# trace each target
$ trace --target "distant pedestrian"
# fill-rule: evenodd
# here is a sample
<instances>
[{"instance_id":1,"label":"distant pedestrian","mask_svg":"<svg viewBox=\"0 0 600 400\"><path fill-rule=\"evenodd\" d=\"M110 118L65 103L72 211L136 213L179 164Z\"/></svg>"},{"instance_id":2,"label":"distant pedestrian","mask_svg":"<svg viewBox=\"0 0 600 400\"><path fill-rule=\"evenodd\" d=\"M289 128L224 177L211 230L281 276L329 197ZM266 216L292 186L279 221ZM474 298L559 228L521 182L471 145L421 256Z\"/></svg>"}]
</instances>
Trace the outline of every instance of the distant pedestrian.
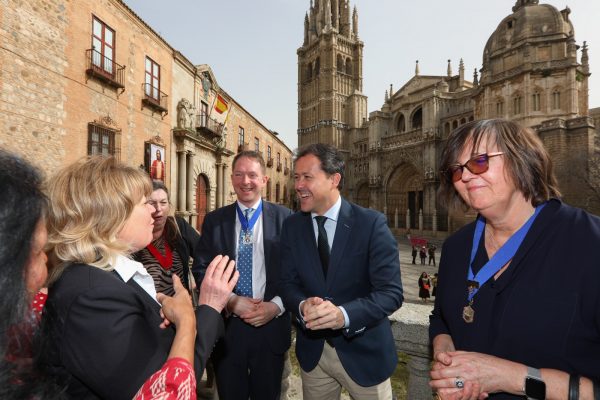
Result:
<instances>
[{"instance_id":1,"label":"distant pedestrian","mask_svg":"<svg viewBox=\"0 0 600 400\"><path fill-rule=\"evenodd\" d=\"M435 253L436 249L437 249L435 245L431 244L428 249L429 260L429 264L430 266L433 260L433 265L436 266Z\"/></svg>"},{"instance_id":2,"label":"distant pedestrian","mask_svg":"<svg viewBox=\"0 0 600 400\"><path fill-rule=\"evenodd\" d=\"M419 279L418 281L419 289L419 296L425 303L429 297L430 299L430 294L429 290L431 286L431 283L429 278L426 272L422 272L422 274Z\"/></svg>"},{"instance_id":3,"label":"distant pedestrian","mask_svg":"<svg viewBox=\"0 0 600 400\"><path fill-rule=\"evenodd\" d=\"M426 248L424 245L420 248L419 255L420 255L421 265L425 265L426 264L427 252Z\"/></svg>"},{"instance_id":4,"label":"distant pedestrian","mask_svg":"<svg viewBox=\"0 0 600 400\"><path fill-rule=\"evenodd\" d=\"M438 281L438 273L434 273L433 277L431 278L432 294L431 292L432 297L436 297L436 293Z\"/></svg>"},{"instance_id":5,"label":"distant pedestrian","mask_svg":"<svg viewBox=\"0 0 600 400\"><path fill-rule=\"evenodd\" d=\"M416 246L413 245L412 248L412 264L416 264L416 257L418 253Z\"/></svg>"}]
</instances>

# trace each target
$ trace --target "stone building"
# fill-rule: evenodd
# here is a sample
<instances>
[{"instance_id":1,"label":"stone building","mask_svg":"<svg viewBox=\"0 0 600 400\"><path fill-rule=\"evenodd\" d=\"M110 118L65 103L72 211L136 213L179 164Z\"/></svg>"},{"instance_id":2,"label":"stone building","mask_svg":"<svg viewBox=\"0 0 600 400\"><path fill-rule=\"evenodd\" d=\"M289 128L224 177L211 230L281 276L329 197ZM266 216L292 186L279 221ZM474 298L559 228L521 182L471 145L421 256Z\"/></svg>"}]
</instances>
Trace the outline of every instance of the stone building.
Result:
<instances>
[{"instance_id":1,"label":"stone building","mask_svg":"<svg viewBox=\"0 0 600 400\"><path fill-rule=\"evenodd\" d=\"M320 142L336 144L347 154L348 197L361 205L381 210L387 215L390 226L404 230L409 229L433 236L454 230L473 218L473 213L449 216L437 200L436 193L439 186L439 161L444 142L451 130L471 120L498 117L516 120L536 130L551 154L565 202L600 213L600 177L596 170L598 152L597 111L595 123L588 109L588 86L589 70L587 45L577 46L569 9L561 10L534 0L520 0L515 3L511 14L502 20L485 45L482 68L474 71L472 82L465 79L465 69L461 59L456 75L449 59L445 75L420 75L417 60L414 76L397 91L391 86L385 93L385 104L366 118L366 99L362 94L362 43L358 38L358 13L354 8L351 31L347 27L348 1L316 1L305 18L304 44L298 50L299 80L299 143ZM345 62L349 58L354 69L347 72ZM343 83L348 79L353 83L349 91Z\"/></svg>"},{"instance_id":2,"label":"stone building","mask_svg":"<svg viewBox=\"0 0 600 400\"><path fill-rule=\"evenodd\" d=\"M63 0L0 1L0 108L0 147L22 154L39 166L49 175L59 168L89 154L113 154L124 162L144 168L155 178L163 179L170 189L177 212L199 228L205 213L232 200L228 167L238 148L237 138L239 129L247 128L248 138L258 138L266 158L271 153L272 160L290 160L291 152L276 135L258 121L219 86L211 69L205 65L195 66L168 43L140 18L121 0L79 0L75 2ZM281 163L268 169L273 191L265 196L273 201L289 203L289 172Z\"/></svg>"}]
</instances>

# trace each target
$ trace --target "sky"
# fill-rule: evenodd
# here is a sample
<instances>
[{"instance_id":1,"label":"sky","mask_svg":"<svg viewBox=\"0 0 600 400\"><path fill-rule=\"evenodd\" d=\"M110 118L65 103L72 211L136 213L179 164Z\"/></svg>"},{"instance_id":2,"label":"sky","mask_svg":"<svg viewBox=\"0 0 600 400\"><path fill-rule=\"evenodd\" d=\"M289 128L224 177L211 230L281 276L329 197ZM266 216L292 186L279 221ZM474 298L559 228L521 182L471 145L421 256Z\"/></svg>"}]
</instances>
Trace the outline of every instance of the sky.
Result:
<instances>
[{"instance_id":1,"label":"sky","mask_svg":"<svg viewBox=\"0 0 600 400\"><path fill-rule=\"evenodd\" d=\"M186 56L194 64L209 64L221 87L268 128L279 133L279 137L293 150L297 147L297 49L302 45L305 13L309 10L311 0L173 0L167 3L163 0L124 0L126 4L157 32L174 48ZM415 75L415 60L419 60L420 75L445 75L449 58L456 75L460 59L464 60L466 80L472 80L474 68L481 69L484 45L503 18L511 14L515 0L474 1L470 0L350 0L351 7L356 5L359 19L358 36L364 42L363 65L363 93L368 96L368 112L376 111L383 105L385 92L392 83L395 92ZM550 4L561 10L568 6L571 10L570 18L573 22L577 45L587 41L592 75L589 80L590 108L600 107L600 0L541 0L540 4Z\"/></svg>"}]
</instances>

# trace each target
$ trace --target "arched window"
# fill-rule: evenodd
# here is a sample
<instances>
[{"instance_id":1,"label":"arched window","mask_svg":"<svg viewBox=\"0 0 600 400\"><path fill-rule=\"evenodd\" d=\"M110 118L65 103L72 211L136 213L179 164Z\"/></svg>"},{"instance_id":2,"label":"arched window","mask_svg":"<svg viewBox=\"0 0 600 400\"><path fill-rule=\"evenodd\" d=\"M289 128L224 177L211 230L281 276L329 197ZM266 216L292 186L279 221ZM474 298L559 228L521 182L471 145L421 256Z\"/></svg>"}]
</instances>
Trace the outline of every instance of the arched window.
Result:
<instances>
[{"instance_id":1,"label":"arched window","mask_svg":"<svg viewBox=\"0 0 600 400\"><path fill-rule=\"evenodd\" d=\"M403 114L400 114L397 121L397 128L398 132L403 132L406 130L406 126L405 119Z\"/></svg>"},{"instance_id":2,"label":"arched window","mask_svg":"<svg viewBox=\"0 0 600 400\"><path fill-rule=\"evenodd\" d=\"M339 53L336 58L336 63L337 71L340 73L344 73L344 62L342 57Z\"/></svg>"},{"instance_id":3,"label":"arched window","mask_svg":"<svg viewBox=\"0 0 600 400\"><path fill-rule=\"evenodd\" d=\"M472 117L471 115L469 118L469 121L473 121L474 119L473 115Z\"/></svg>"},{"instance_id":4,"label":"arched window","mask_svg":"<svg viewBox=\"0 0 600 400\"><path fill-rule=\"evenodd\" d=\"M352 62L350 58L347 58L346 61L346 67L345 65L346 74L351 75L352 73Z\"/></svg>"},{"instance_id":5,"label":"arched window","mask_svg":"<svg viewBox=\"0 0 600 400\"><path fill-rule=\"evenodd\" d=\"M414 129L418 129L422 127L422 108L420 107L415 111L414 111L411 122L412 122L412 128Z\"/></svg>"},{"instance_id":6,"label":"arched window","mask_svg":"<svg viewBox=\"0 0 600 400\"><path fill-rule=\"evenodd\" d=\"M450 123L448 122L446 122L444 128L444 133L446 136L449 135L450 131Z\"/></svg>"},{"instance_id":7,"label":"arched window","mask_svg":"<svg viewBox=\"0 0 600 400\"><path fill-rule=\"evenodd\" d=\"M513 114L516 115L521 114L522 112L522 97L519 95L515 95L517 96L513 97Z\"/></svg>"},{"instance_id":8,"label":"arched window","mask_svg":"<svg viewBox=\"0 0 600 400\"><path fill-rule=\"evenodd\" d=\"M561 94L559 90L557 89L555 89L552 94L552 103L553 109L561 109Z\"/></svg>"},{"instance_id":9,"label":"arched window","mask_svg":"<svg viewBox=\"0 0 600 400\"><path fill-rule=\"evenodd\" d=\"M532 95L532 111L541 111L541 96L540 92L536 90Z\"/></svg>"},{"instance_id":10,"label":"arched window","mask_svg":"<svg viewBox=\"0 0 600 400\"><path fill-rule=\"evenodd\" d=\"M496 103L496 116L498 117L502 117L504 114L504 104L503 100L498 100Z\"/></svg>"},{"instance_id":11,"label":"arched window","mask_svg":"<svg viewBox=\"0 0 600 400\"><path fill-rule=\"evenodd\" d=\"M452 123L452 129L456 129L458 126L458 121L456 120L455 119Z\"/></svg>"},{"instance_id":12,"label":"arched window","mask_svg":"<svg viewBox=\"0 0 600 400\"><path fill-rule=\"evenodd\" d=\"M466 123L466 119L465 118L461 118L460 123L462 125Z\"/></svg>"}]
</instances>

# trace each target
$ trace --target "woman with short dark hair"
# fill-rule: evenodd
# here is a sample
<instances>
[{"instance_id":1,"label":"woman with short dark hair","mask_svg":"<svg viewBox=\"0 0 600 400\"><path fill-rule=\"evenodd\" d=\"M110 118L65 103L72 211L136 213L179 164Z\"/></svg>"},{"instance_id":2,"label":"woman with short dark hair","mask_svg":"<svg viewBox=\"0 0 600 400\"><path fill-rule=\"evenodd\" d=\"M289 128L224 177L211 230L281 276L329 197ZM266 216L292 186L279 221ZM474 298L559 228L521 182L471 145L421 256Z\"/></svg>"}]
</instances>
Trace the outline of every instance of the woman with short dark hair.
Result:
<instances>
[{"instance_id":1,"label":"woman with short dark hair","mask_svg":"<svg viewBox=\"0 0 600 400\"><path fill-rule=\"evenodd\" d=\"M474 399L487 397L497 399L579 399L591 399L600 378L600 292L597 287L600 280L600 218L561 202L549 155L535 132L514 122L503 120L484 120L467 123L450 134L442 154L440 195L451 211L472 209L478 212L477 220L460 229L444 242L439 271L439 282L430 328L434 357L431 385L442 399ZM573 253L572 248L586 248L585 252Z\"/></svg>"}]
</instances>

